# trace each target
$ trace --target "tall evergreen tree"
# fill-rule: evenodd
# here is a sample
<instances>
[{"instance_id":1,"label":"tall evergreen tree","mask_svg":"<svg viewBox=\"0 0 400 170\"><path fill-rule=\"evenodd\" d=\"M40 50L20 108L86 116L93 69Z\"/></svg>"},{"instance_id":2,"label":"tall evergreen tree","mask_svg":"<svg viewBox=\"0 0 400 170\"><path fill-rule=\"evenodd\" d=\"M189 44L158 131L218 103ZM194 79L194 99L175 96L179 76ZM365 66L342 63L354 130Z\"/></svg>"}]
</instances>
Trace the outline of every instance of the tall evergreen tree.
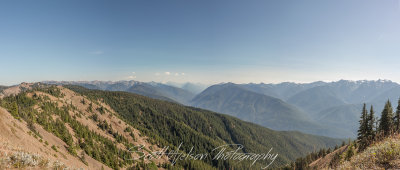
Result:
<instances>
[{"instance_id":1,"label":"tall evergreen tree","mask_svg":"<svg viewBox=\"0 0 400 170\"><path fill-rule=\"evenodd\" d=\"M12 107L11 114L16 117L18 118L19 116L18 106L17 102L13 102Z\"/></svg>"},{"instance_id":2,"label":"tall evergreen tree","mask_svg":"<svg viewBox=\"0 0 400 170\"><path fill-rule=\"evenodd\" d=\"M375 115L372 104L371 106L370 111L370 115L369 113L367 120L368 120L367 127L368 125L367 132L367 137L370 141L371 140L375 138L375 118L374 113Z\"/></svg>"},{"instance_id":3,"label":"tall evergreen tree","mask_svg":"<svg viewBox=\"0 0 400 170\"><path fill-rule=\"evenodd\" d=\"M393 127L393 110L390 102L389 99L386 103L384 108L382 112L379 126L379 130L385 134L383 135L389 135Z\"/></svg>"},{"instance_id":4,"label":"tall evergreen tree","mask_svg":"<svg viewBox=\"0 0 400 170\"><path fill-rule=\"evenodd\" d=\"M368 121L368 112L366 108L366 104L364 103L360 119L359 123L360 123L359 129L358 132L358 138L357 136L358 141L360 144L360 148L362 149L367 145Z\"/></svg>"},{"instance_id":5,"label":"tall evergreen tree","mask_svg":"<svg viewBox=\"0 0 400 170\"><path fill-rule=\"evenodd\" d=\"M398 132L400 131L400 99L399 97L398 103L397 110L396 108L396 113L394 119L395 130Z\"/></svg>"}]
</instances>

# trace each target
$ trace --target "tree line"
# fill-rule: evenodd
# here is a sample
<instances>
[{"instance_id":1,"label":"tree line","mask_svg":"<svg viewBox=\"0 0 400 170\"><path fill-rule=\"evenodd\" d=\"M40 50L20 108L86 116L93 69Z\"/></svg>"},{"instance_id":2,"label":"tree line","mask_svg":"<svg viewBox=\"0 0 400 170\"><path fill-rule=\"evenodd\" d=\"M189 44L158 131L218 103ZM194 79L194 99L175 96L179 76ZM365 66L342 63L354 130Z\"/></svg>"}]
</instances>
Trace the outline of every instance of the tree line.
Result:
<instances>
[{"instance_id":1,"label":"tree line","mask_svg":"<svg viewBox=\"0 0 400 170\"><path fill-rule=\"evenodd\" d=\"M359 151L363 150L370 145L375 141L380 140L386 137L396 133L400 133L400 98L398 101L398 105L394 113L391 102L388 100L385 105L381 113L381 116L379 120L374 114L375 114L372 104L369 113L366 108L366 104L364 104L361 114L359 124L360 124L358 132L357 142L359 146Z\"/></svg>"}]
</instances>

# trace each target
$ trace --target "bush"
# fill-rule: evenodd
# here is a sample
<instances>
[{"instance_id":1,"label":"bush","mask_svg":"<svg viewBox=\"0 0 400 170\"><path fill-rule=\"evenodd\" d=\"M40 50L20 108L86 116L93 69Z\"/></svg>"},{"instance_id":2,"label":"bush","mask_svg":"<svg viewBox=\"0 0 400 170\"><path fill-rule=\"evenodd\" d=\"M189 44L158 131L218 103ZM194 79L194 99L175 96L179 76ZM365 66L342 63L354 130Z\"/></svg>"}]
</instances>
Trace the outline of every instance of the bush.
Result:
<instances>
[{"instance_id":1,"label":"bush","mask_svg":"<svg viewBox=\"0 0 400 170\"><path fill-rule=\"evenodd\" d=\"M54 151L58 152L58 151L55 145L52 145L51 147Z\"/></svg>"}]
</instances>

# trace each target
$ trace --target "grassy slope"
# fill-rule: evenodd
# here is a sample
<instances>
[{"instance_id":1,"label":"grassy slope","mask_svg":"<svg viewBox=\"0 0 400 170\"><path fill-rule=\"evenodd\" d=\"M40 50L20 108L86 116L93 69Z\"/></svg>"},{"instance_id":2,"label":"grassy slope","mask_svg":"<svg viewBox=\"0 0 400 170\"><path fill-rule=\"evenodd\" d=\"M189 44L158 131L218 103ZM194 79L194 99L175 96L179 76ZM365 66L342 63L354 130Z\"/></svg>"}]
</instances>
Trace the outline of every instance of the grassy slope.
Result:
<instances>
[{"instance_id":1,"label":"grassy slope","mask_svg":"<svg viewBox=\"0 0 400 170\"><path fill-rule=\"evenodd\" d=\"M356 154L346 161L347 154L349 154L349 148L355 146L351 145L352 146L347 145L329 154L324 157L318 159L310 164L311 169L400 169L400 135L396 135L387 138L381 141L375 143L368 147L363 151L358 154L356 150L352 153ZM329 166L333 162L337 162L337 165L333 167ZM334 160L335 154L339 155L338 160Z\"/></svg>"},{"instance_id":2,"label":"grassy slope","mask_svg":"<svg viewBox=\"0 0 400 170\"><path fill-rule=\"evenodd\" d=\"M400 136L393 136L375 144L369 147L365 150L363 152L359 153L354 156L348 161L343 162L338 168L343 169L400 169Z\"/></svg>"}]
</instances>

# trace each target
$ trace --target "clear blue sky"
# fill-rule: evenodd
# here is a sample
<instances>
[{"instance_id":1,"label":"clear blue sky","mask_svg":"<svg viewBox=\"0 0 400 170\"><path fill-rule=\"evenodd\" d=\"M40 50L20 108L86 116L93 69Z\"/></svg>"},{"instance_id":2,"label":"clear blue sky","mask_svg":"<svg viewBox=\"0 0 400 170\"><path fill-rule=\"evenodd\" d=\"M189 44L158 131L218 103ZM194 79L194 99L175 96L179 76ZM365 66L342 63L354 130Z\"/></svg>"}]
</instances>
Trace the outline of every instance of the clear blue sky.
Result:
<instances>
[{"instance_id":1,"label":"clear blue sky","mask_svg":"<svg viewBox=\"0 0 400 170\"><path fill-rule=\"evenodd\" d=\"M400 0L218 0L183 0L179 1L161 0L109 0L105 1L73 0L34 0L6 0L0 2L0 84L10 85L25 81L29 82L47 80L123 80L193 82L213 83L230 81L238 83L257 82L280 82L284 81L307 82L319 80L358 79L389 79L400 82Z\"/></svg>"}]
</instances>

